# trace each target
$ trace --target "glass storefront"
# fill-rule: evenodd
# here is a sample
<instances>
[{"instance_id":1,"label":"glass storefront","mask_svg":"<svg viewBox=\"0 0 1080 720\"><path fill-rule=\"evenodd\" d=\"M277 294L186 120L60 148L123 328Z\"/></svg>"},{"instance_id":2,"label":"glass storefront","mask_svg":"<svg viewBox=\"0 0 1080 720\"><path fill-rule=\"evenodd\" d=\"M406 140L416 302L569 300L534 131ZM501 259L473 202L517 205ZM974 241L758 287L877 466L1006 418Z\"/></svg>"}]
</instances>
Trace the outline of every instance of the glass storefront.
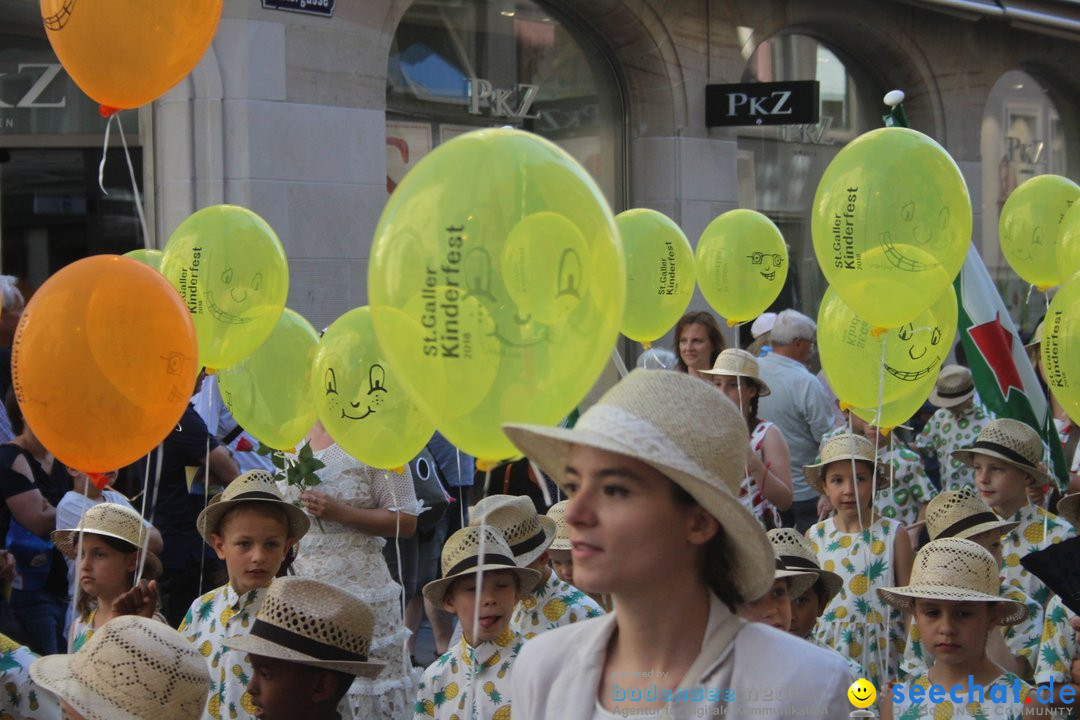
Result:
<instances>
[{"instance_id":1,"label":"glass storefront","mask_svg":"<svg viewBox=\"0 0 1080 720\"><path fill-rule=\"evenodd\" d=\"M612 69L600 52L545 7L527 0L420 0L409 7L396 32L389 57L387 95L387 185L390 192L410 168L436 145L464 132L481 127L510 125L534 132L557 143L586 167L616 210L623 204L623 108Z\"/></svg>"}]
</instances>

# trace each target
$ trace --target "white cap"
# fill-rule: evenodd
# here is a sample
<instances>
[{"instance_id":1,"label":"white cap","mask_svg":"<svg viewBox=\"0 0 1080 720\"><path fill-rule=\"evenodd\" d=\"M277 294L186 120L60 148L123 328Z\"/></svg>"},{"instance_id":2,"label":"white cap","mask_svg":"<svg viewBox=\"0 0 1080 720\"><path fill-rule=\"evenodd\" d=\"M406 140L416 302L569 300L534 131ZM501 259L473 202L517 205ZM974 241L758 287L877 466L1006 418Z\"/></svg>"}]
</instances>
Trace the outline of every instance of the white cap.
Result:
<instances>
[{"instance_id":1,"label":"white cap","mask_svg":"<svg viewBox=\"0 0 1080 720\"><path fill-rule=\"evenodd\" d=\"M755 339L766 333L771 331L777 318L777 314L772 312L765 312L758 316L753 322L751 326L751 333Z\"/></svg>"}]
</instances>

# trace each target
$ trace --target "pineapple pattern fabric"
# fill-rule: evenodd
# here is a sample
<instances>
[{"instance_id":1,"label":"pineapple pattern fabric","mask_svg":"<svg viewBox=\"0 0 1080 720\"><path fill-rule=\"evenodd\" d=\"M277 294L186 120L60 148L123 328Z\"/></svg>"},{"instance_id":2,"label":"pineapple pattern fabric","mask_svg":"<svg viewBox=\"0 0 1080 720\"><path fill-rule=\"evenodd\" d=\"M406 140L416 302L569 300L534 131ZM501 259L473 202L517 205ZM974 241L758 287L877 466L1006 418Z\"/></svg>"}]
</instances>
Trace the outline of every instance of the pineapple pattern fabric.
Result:
<instances>
[{"instance_id":1,"label":"pineapple pattern fabric","mask_svg":"<svg viewBox=\"0 0 1080 720\"><path fill-rule=\"evenodd\" d=\"M1071 683L1071 668L1074 658L1080 657L1080 647L1076 640L1076 634L1072 629L1070 623L1073 613L1067 609L1059 597L1055 595L1051 598L1046 607L1039 651L1034 678L1037 685L1053 682L1057 684Z\"/></svg>"},{"instance_id":2,"label":"pineapple pattern fabric","mask_svg":"<svg viewBox=\"0 0 1080 720\"><path fill-rule=\"evenodd\" d=\"M1043 606L1017 588L1003 583L999 590L999 595L1024 604L1028 611L1028 615L1022 622L1008 626L999 626L1007 646L1013 656L1025 658L1033 670L1036 666L1043 632L1044 618ZM921 637L916 623L912 622L909 631L899 674L901 682L926 672L932 659L921 643Z\"/></svg>"},{"instance_id":3,"label":"pineapple pattern fabric","mask_svg":"<svg viewBox=\"0 0 1080 720\"><path fill-rule=\"evenodd\" d=\"M223 647L225 637L244 634L249 631L265 595L265 589L252 590L241 596L228 584L195 600L178 629L207 661L210 672L210 686L207 705L202 716L204 720L247 720L255 717L255 708L246 689L252 670L246 653L228 650Z\"/></svg>"},{"instance_id":4,"label":"pineapple pattern fabric","mask_svg":"<svg viewBox=\"0 0 1080 720\"><path fill-rule=\"evenodd\" d=\"M808 536L822 568L840 575L844 582L840 591L827 607L815 628L814 641L856 661L865 670L860 676L868 679L877 687L883 687L886 680L895 678L904 638L901 613L882 602L875 588L895 586L895 580L892 567L895 538L899 532L905 532L899 522L882 517L868 529L855 533L845 533L838 530L834 521L830 518L811 527Z\"/></svg>"},{"instance_id":5,"label":"pineapple pattern fabric","mask_svg":"<svg viewBox=\"0 0 1080 720\"><path fill-rule=\"evenodd\" d=\"M80 617L76 617L73 622L70 632L71 642L71 653L78 652L93 635L94 631L94 620L97 610L96 606L91 609L85 620Z\"/></svg>"},{"instance_id":6,"label":"pineapple pattern fabric","mask_svg":"<svg viewBox=\"0 0 1080 720\"><path fill-rule=\"evenodd\" d=\"M0 682L3 686L3 691L0 695L0 720L60 720L61 714L60 707L54 696L38 687L30 678L29 669L38 656L26 647L19 644L4 635L0 635Z\"/></svg>"},{"instance_id":7,"label":"pineapple pattern fabric","mask_svg":"<svg viewBox=\"0 0 1080 720\"><path fill-rule=\"evenodd\" d=\"M525 641L523 636L509 626L494 640L485 642L473 649L464 638L427 668L419 682L413 716L414 720L511 720L510 680L512 667ZM475 679L476 695L472 702L472 714L469 714L469 698Z\"/></svg>"},{"instance_id":8,"label":"pineapple pattern fabric","mask_svg":"<svg viewBox=\"0 0 1080 720\"><path fill-rule=\"evenodd\" d=\"M1048 588L1036 577L1030 573L1021 565L1020 560L1025 555L1070 538L1075 534L1073 528L1062 519L1040 507L1026 504L1010 518L1001 518L1021 523L1002 539L1003 573L1006 584L1018 588L1045 608L1051 595Z\"/></svg>"},{"instance_id":9,"label":"pineapple pattern fabric","mask_svg":"<svg viewBox=\"0 0 1080 720\"><path fill-rule=\"evenodd\" d=\"M988 421L993 420L993 415L977 399L968 407L956 416L948 408L939 408L926 424L916 440L917 449L936 456L939 462L941 483L943 490L956 490L974 484L974 470L952 456L952 452L961 448L971 446Z\"/></svg>"},{"instance_id":10,"label":"pineapple pattern fabric","mask_svg":"<svg viewBox=\"0 0 1080 720\"><path fill-rule=\"evenodd\" d=\"M1005 671L991 683L983 687L983 703L955 704L949 697L937 704L932 704L927 700L913 704L909 693L905 693L904 703L893 703L893 717L897 720L917 720L921 718L931 717L935 720L951 720L955 718L963 718L967 720L1019 720L1023 717L1026 706L1025 700L1032 690L1031 686L1011 673ZM910 682L910 687L918 686L924 689L923 698L931 685L928 675L924 672ZM1014 689L1019 686L1019 698L1014 697ZM991 698L1004 698L1005 702L994 702ZM966 686L963 692L966 700L967 690ZM996 685L1000 689L990 690Z\"/></svg>"},{"instance_id":11,"label":"pineapple pattern fabric","mask_svg":"<svg viewBox=\"0 0 1080 720\"><path fill-rule=\"evenodd\" d=\"M510 627L523 635L524 639L530 639L542 632L587 619L603 615L603 610L598 603L582 591L560 579L551 571L549 578L519 602L511 619Z\"/></svg>"}]
</instances>

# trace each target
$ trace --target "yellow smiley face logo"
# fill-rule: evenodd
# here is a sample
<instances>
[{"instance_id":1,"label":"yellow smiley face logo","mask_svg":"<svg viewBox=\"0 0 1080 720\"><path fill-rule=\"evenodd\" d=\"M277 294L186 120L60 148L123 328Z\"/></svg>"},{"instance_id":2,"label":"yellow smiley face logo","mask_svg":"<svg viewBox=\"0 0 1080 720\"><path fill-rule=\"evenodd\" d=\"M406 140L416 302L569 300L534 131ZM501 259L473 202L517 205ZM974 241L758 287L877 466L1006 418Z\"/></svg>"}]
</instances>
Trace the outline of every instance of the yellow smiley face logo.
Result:
<instances>
[{"instance_id":1,"label":"yellow smiley face logo","mask_svg":"<svg viewBox=\"0 0 1080 720\"><path fill-rule=\"evenodd\" d=\"M847 693L850 703L857 708L865 709L874 703L877 695L875 686L870 682L864 678L860 678L850 685Z\"/></svg>"}]
</instances>

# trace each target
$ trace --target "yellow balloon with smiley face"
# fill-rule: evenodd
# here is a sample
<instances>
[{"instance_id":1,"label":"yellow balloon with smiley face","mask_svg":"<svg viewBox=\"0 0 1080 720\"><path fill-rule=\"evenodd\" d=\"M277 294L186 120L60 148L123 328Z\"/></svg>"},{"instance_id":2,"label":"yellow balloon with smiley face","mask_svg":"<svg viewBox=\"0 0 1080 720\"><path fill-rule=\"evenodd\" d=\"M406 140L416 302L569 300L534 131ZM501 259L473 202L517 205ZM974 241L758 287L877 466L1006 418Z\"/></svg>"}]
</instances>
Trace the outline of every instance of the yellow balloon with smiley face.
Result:
<instances>
[{"instance_id":1,"label":"yellow balloon with smiley face","mask_svg":"<svg viewBox=\"0 0 1080 720\"><path fill-rule=\"evenodd\" d=\"M1048 174L1030 178L1021 184L1011 193L1002 207L999 222L999 236L1002 252L1012 269L1026 282L1034 285L1041 291L1057 285L1067 277L1059 260L1059 239L1066 226L1064 220L1068 212L1080 197L1080 185L1065 177Z\"/></svg>"}]
</instances>

